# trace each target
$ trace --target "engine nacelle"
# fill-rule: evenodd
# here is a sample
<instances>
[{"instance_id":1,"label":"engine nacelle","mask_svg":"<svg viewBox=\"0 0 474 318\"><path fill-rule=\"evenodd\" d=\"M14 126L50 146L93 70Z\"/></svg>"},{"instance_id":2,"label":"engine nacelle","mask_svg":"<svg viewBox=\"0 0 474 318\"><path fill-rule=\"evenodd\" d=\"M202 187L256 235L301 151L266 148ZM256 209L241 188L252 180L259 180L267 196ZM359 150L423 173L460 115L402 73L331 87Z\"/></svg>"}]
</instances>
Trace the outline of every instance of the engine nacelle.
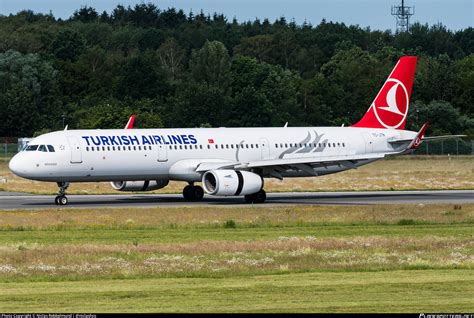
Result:
<instances>
[{"instance_id":1,"label":"engine nacelle","mask_svg":"<svg viewBox=\"0 0 474 318\"><path fill-rule=\"evenodd\" d=\"M203 187L206 192L211 195L230 196L247 195L256 193L262 189L263 185L263 179L258 175L254 173L246 171L224 170L210 170L203 174L202 181Z\"/></svg>"},{"instance_id":2,"label":"engine nacelle","mask_svg":"<svg viewBox=\"0 0 474 318\"><path fill-rule=\"evenodd\" d=\"M169 184L169 180L147 180L143 181L120 181L110 182L114 190L121 191L150 191L159 189L163 188Z\"/></svg>"}]
</instances>

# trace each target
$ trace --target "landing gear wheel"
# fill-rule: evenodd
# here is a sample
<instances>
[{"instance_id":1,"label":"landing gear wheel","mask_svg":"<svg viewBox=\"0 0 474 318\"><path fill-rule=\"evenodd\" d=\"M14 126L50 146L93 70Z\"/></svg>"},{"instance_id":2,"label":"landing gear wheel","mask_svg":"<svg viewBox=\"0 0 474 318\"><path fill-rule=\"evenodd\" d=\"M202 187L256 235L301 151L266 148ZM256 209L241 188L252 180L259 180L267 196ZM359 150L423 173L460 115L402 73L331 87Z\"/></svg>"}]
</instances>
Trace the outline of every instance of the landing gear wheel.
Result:
<instances>
[{"instance_id":1,"label":"landing gear wheel","mask_svg":"<svg viewBox=\"0 0 474 318\"><path fill-rule=\"evenodd\" d=\"M63 195L64 196L59 196L58 203L59 201L59 205L67 205L68 201L67 197Z\"/></svg>"},{"instance_id":2,"label":"landing gear wheel","mask_svg":"<svg viewBox=\"0 0 474 318\"><path fill-rule=\"evenodd\" d=\"M192 195L192 187L194 186L189 185L187 186L183 189L183 195L184 199L189 201L190 199L191 201Z\"/></svg>"},{"instance_id":3,"label":"landing gear wheel","mask_svg":"<svg viewBox=\"0 0 474 318\"><path fill-rule=\"evenodd\" d=\"M68 200L65 194L65 192L69 185L69 182L58 182L57 184L59 188L59 195L55 197L55 204L58 205L66 205L68 204Z\"/></svg>"},{"instance_id":4,"label":"landing gear wheel","mask_svg":"<svg viewBox=\"0 0 474 318\"><path fill-rule=\"evenodd\" d=\"M202 200L203 196L204 196L204 192L203 188L199 186L189 185L183 189L183 196L185 200L192 201L198 201Z\"/></svg>"},{"instance_id":5,"label":"landing gear wheel","mask_svg":"<svg viewBox=\"0 0 474 318\"><path fill-rule=\"evenodd\" d=\"M193 200L198 201L202 200L204 196L204 191L202 187L198 186L194 186L193 189Z\"/></svg>"},{"instance_id":6,"label":"landing gear wheel","mask_svg":"<svg viewBox=\"0 0 474 318\"><path fill-rule=\"evenodd\" d=\"M245 195L245 201L248 203L256 203L254 204L264 203L266 199L266 193L262 188L259 192L249 195Z\"/></svg>"}]
</instances>

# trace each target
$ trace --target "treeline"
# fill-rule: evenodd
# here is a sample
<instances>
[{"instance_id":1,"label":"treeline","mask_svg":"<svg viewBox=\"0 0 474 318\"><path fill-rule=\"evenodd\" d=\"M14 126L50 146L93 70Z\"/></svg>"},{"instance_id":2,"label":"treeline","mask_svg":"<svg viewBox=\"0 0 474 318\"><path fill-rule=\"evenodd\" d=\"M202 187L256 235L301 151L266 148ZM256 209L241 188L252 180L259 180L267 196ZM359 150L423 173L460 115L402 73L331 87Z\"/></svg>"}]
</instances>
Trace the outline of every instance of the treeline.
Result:
<instances>
[{"instance_id":1,"label":"treeline","mask_svg":"<svg viewBox=\"0 0 474 318\"><path fill-rule=\"evenodd\" d=\"M419 59L408 121L410 129L418 129L426 119L431 121L431 133L474 133L474 31L473 27L454 32L439 24L431 26L413 23L410 33L394 34L390 32L324 21L315 26L308 24L298 25L282 17L273 22L257 20L241 23L230 21L221 14L187 13L173 8L162 10L150 3L131 7L117 6L113 11L100 13L91 7L81 7L67 20L57 19L53 16L26 11L0 18L0 136L28 136L49 130L63 129L63 120L71 128L122 128L131 114L137 114L137 127L283 126L288 121L290 126L315 125L349 125L357 121L365 112L399 57L403 55L418 55Z\"/></svg>"}]
</instances>

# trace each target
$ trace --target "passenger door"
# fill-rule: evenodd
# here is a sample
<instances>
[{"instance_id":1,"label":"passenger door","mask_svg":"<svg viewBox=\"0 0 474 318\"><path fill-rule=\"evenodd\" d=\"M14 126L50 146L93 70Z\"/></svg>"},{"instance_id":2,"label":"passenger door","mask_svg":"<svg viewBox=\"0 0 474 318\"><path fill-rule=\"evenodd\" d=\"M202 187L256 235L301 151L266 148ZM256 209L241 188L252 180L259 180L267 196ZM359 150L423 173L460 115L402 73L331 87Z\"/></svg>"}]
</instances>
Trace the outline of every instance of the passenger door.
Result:
<instances>
[{"instance_id":1,"label":"passenger door","mask_svg":"<svg viewBox=\"0 0 474 318\"><path fill-rule=\"evenodd\" d=\"M82 163L82 154L80 145L79 140L75 137L70 137L72 136L68 137L67 138L71 153L70 163L76 164L81 163Z\"/></svg>"},{"instance_id":2,"label":"passenger door","mask_svg":"<svg viewBox=\"0 0 474 318\"><path fill-rule=\"evenodd\" d=\"M158 144L158 162L164 162L168 161L168 155L167 157L168 151L167 145Z\"/></svg>"},{"instance_id":3,"label":"passenger door","mask_svg":"<svg viewBox=\"0 0 474 318\"><path fill-rule=\"evenodd\" d=\"M270 157L270 150L268 140L265 138L261 138L260 141L261 153L262 159L269 159Z\"/></svg>"}]
</instances>

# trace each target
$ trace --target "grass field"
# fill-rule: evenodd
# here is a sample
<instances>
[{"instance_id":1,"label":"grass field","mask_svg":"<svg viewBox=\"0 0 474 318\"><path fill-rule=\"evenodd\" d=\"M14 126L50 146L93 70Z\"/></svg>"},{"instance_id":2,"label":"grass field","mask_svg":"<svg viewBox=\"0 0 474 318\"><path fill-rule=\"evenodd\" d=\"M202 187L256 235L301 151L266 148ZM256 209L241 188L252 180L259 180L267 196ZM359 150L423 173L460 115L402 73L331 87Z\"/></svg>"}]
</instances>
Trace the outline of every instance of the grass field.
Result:
<instances>
[{"instance_id":1,"label":"grass field","mask_svg":"<svg viewBox=\"0 0 474 318\"><path fill-rule=\"evenodd\" d=\"M109 209L91 210L71 209L66 212L57 208L31 211L0 211L0 310L11 312L227 312L473 312L474 305L474 204L460 205L295 206L263 207L216 207Z\"/></svg>"},{"instance_id":2,"label":"grass field","mask_svg":"<svg viewBox=\"0 0 474 318\"><path fill-rule=\"evenodd\" d=\"M474 156L405 156L392 159L382 160L357 169L331 175L319 177L286 179L282 181L274 179L267 179L264 186L268 192L307 191L345 191L366 190L370 191L383 190L419 190L442 189L474 189ZM58 192L55 184L27 180L14 176L8 169L7 162L3 160L0 164L0 191L15 191L45 194L52 194ZM75 183L68 190L69 194L92 194L119 193L112 189L109 183ZM153 192L158 193L181 193L184 183L176 182L170 182L169 187Z\"/></svg>"}]
</instances>

